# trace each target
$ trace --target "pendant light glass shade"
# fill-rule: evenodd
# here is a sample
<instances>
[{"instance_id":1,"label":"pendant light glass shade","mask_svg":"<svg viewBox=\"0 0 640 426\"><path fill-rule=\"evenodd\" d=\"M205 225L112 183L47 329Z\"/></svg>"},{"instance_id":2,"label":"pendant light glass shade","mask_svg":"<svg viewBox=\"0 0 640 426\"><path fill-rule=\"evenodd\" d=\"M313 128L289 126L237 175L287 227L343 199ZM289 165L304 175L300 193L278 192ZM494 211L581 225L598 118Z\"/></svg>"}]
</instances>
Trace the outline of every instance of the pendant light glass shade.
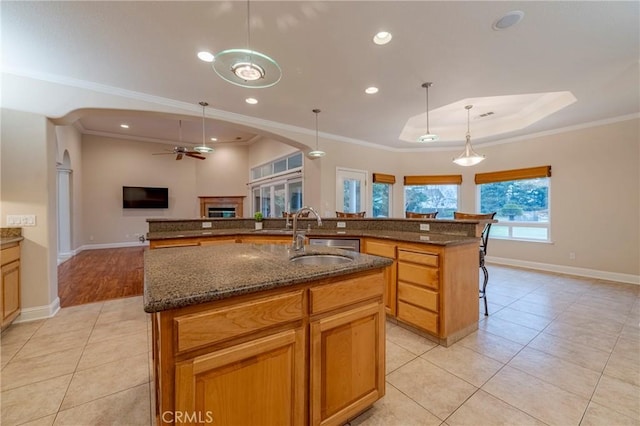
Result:
<instances>
[{"instance_id":1,"label":"pendant light glass shade","mask_svg":"<svg viewBox=\"0 0 640 426\"><path fill-rule=\"evenodd\" d=\"M470 117L470 110L473 106L468 104L465 108L468 114L467 121L468 126L466 135L466 139L464 151L457 157L452 161L461 166L473 166L479 163L485 159L485 156L477 154L472 148L470 139L471 139L469 127Z\"/></svg>"},{"instance_id":2,"label":"pendant light glass shade","mask_svg":"<svg viewBox=\"0 0 640 426\"><path fill-rule=\"evenodd\" d=\"M242 87L255 88L263 88L270 87L276 84L280 81L282 74L281 69L275 60L266 55L251 49L250 16L250 2L247 0L247 49L229 49L216 54L212 66L215 72L222 78L228 82Z\"/></svg>"},{"instance_id":3,"label":"pendant light glass shade","mask_svg":"<svg viewBox=\"0 0 640 426\"><path fill-rule=\"evenodd\" d=\"M211 153L215 150L211 147L206 146L205 137L205 107L209 105L208 104L207 102L202 101L198 103L202 106L202 144L201 146L197 146L193 148L196 151L204 154L207 153Z\"/></svg>"},{"instance_id":4,"label":"pendant light glass shade","mask_svg":"<svg viewBox=\"0 0 640 426\"><path fill-rule=\"evenodd\" d=\"M437 141L439 139L438 135L431 133L429 127L429 107L428 94L429 88L433 84L430 82L426 82L421 85L426 89L426 108L427 128L426 133L420 136L417 140L418 142L425 143Z\"/></svg>"},{"instance_id":5,"label":"pendant light glass shade","mask_svg":"<svg viewBox=\"0 0 640 426\"><path fill-rule=\"evenodd\" d=\"M316 118L316 145L315 150L310 151L308 154L309 157L312 157L317 158L325 156L326 152L319 150L318 143L318 114L322 111L319 109L314 109L312 110L315 114Z\"/></svg>"}]
</instances>

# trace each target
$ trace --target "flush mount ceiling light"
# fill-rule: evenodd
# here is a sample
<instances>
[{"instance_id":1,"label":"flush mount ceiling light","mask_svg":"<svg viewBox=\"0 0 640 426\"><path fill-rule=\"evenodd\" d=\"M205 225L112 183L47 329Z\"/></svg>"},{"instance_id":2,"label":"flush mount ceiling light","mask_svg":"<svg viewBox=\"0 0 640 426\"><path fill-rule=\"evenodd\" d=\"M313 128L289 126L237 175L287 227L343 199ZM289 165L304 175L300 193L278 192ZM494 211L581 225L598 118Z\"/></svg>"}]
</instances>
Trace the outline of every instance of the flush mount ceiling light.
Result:
<instances>
[{"instance_id":1,"label":"flush mount ceiling light","mask_svg":"<svg viewBox=\"0 0 640 426\"><path fill-rule=\"evenodd\" d=\"M270 87L278 83L282 75L281 69L275 60L259 52L253 51L250 46L251 45L250 24L250 2L247 0L247 49L231 49L223 51L215 55L215 59L212 66L215 72L222 78L228 82L242 87L261 88Z\"/></svg>"},{"instance_id":2,"label":"flush mount ceiling light","mask_svg":"<svg viewBox=\"0 0 640 426\"><path fill-rule=\"evenodd\" d=\"M208 106L208 102L202 101L198 103L202 106L202 144L201 146L197 146L193 148L196 151L202 153L211 153L215 150L211 147L206 146L205 139L205 107Z\"/></svg>"},{"instance_id":3,"label":"flush mount ceiling light","mask_svg":"<svg viewBox=\"0 0 640 426\"><path fill-rule=\"evenodd\" d=\"M427 126L426 133L420 136L417 140L418 142L425 143L437 141L439 139L438 135L431 133L429 127L429 111L428 94L429 88L433 84L430 82L424 82L421 87L426 88L426 110Z\"/></svg>"},{"instance_id":4,"label":"flush mount ceiling light","mask_svg":"<svg viewBox=\"0 0 640 426\"><path fill-rule=\"evenodd\" d=\"M373 38L373 42L378 45L384 45L390 42L392 38L392 34L386 31L379 31Z\"/></svg>"},{"instance_id":5,"label":"flush mount ceiling light","mask_svg":"<svg viewBox=\"0 0 640 426\"><path fill-rule=\"evenodd\" d=\"M472 166L477 164L484 160L486 156L482 156L476 153L472 148L470 140L470 130L469 126L470 118L470 109L474 106L468 105L464 107L467 111L467 122L468 126L466 135L466 139L464 151L457 157L452 161L461 166Z\"/></svg>"},{"instance_id":6,"label":"flush mount ceiling light","mask_svg":"<svg viewBox=\"0 0 640 426\"><path fill-rule=\"evenodd\" d=\"M326 152L319 150L318 145L318 114L322 111L319 109L313 109L312 112L314 112L316 117L315 119L316 121L316 146L315 150L309 152L307 156L317 158L325 156Z\"/></svg>"}]
</instances>

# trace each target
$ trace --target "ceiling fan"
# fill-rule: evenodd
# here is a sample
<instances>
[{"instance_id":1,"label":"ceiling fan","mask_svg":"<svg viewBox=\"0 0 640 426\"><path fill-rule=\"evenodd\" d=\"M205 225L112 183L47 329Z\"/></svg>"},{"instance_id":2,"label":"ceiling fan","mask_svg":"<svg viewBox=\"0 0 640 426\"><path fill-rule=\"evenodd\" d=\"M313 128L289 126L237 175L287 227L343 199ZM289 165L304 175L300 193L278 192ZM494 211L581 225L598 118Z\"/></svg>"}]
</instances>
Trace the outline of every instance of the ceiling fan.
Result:
<instances>
[{"instance_id":1,"label":"ceiling fan","mask_svg":"<svg viewBox=\"0 0 640 426\"><path fill-rule=\"evenodd\" d=\"M202 155L199 151L189 149L183 146L179 146L175 146L172 150L166 150L170 152L155 153L152 155L159 155L176 154L176 160L181 160L185 156L203 160L207 157ZM183 121L179 120L179 140L181 145L182 145L182 122Z\"/></svg>"},{"instance_id":2,"label":"ceiling fan","mask_svg":"<svg viewBox=\"0 0 640 426\"><path fill-rule=\"evenodd\" d=\"M199 152L191 150L185 147L181 146L176 146L171 150L167 150L168 152L157 153L153 153L153 155L159 155L176 154L176 160L181 160L185 156L203 160L207 157L202 156Z\"/></svg>"}]
</instances>

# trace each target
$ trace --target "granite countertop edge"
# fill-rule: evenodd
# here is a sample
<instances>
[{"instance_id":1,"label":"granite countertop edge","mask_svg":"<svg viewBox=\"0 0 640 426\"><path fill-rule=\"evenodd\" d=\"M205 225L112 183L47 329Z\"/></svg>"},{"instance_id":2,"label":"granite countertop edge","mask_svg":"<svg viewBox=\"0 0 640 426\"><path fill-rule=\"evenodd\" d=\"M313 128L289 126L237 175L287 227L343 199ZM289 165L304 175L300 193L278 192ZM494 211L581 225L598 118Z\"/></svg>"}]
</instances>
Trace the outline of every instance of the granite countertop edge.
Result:
<instances>
[{"instance_id":1,"label":"granite countertop edge","mask_svg":"<svg viewBox=\"0 0 640 426\"><path fill-rule=\"evenodd\" d=\"M24 237L20 236L16 237L6 237L0 238L0 246L4 246L12 243L19 242L24 240Z\"/></svg>"},{"instance_id":2,"label":"granite countertop edge","mask_svg":"<svg viewBox=\"0 0 640 426\"><path fill-rule=\"evenodd\" d=\"M232 244L216 245L218 246L168 248L145 252L145 274L143 298L145 312L151 313L180 308L262 291L293 286L299 284L386 267L392 264L392 259L324 247L306 247L304 252L290 254L288 248L282 245L260 244ZM290 258L314 254L334 254L353 258L354 262L338 265L295 265L290 263Z\"/></svg>"},{"instance_id":3,"label":"granite countertop edge","mask_svg":"<svg viewBox=\"0 0 640 426\"><path fill-rule=\"evenodd\" d=\"M330 230L312 229L311 231L302 230L306 236L312 238L374 238L399 241L411 243L431 244L445 246L463 244L471 242L478 242L478 238L461 235L434 233L424 232L425 233L398 231L363 230ZM238 229L195 230L156 232L147 233L147 239L151 241L159 240L189 238L235 236L267 236L286 237L292 235L292 231L280 229L269 229L257 230L237 228Z\"/></svg>"}]
</instances>

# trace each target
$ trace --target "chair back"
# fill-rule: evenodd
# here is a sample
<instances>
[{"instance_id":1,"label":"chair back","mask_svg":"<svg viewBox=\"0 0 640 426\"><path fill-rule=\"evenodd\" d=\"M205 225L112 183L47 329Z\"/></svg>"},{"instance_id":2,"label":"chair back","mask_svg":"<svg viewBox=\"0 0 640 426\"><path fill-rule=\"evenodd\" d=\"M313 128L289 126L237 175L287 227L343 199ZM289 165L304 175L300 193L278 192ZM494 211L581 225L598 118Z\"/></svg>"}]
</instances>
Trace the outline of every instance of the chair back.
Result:
<instances>
[{"instance_id":1,"label":"chair back","mask_svg":"<svg viewBox=\"0 0 640 426\"><path fill-rule=\"evenodd\" d=\"M336 211L336 217L341 218L364 218L366 213L365 211L361 212L353 213L342 212Z\"/></svg>"},{"instance_id":2,"label":"chair back","mask_svg":"<svg viewBox=\"0 0 640 426\"><path fill-rule=\"evenodd\" d=\"M482 214L455 212L454 213L454 219L481 219L485 220L489 219L493 219L497 212ZM481 235L481 241L480 248L485 256L487 252L487 247L489 236L490 231L492 223L486 223Z\"/></svg>"},{"instance_id":3,"label":"chair back","mask_svg":"<svg viewBox=\"0 0 640 426\"><path fill-rule=\"evenodd\" d=\"M285 218L290 217L288 218L292 218L295 216L295 212L290 212L292 213L282 211L282 217ZM298 216L302 218L306 218L308 217L310 212L308 211L304 211Z\"/></svg>"},{"instance_id":4,"label":"chair back","mask_svg":"<svg viewBox=\"0 0 640 426\"><path fill-rule=\"evenodd\" d=\"M405 214L406 218L420 218L424 219L431 218L436 218L438 211L426 213L422 213L412 212L406 211Z\"/></svg>"}]
</instances>

